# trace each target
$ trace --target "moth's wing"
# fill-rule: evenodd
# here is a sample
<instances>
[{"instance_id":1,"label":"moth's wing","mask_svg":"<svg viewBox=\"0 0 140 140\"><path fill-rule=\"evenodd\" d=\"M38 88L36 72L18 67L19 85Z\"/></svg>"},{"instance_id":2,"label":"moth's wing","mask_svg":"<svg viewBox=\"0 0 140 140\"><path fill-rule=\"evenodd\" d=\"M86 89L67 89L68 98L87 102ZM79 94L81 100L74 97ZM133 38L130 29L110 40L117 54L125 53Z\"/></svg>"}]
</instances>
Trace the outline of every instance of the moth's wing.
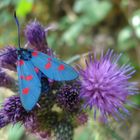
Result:
<instances>
[{"instance_id":1,"label":"moth's wing","mask_svg":"<svg viewBox=\"0 0 140 140\"><path fill-rule=\"evenodd\" d=\"M36 104L40 96L41 92L41 84L39 79L35 68L31 61L25 61L21 59L19 61L18 59L17 65L17 69L19 85L19 89L20 97L22 104L26 111L29 111L33 109L33 108Z\"/></svg>"},{"instance_id":2,"label":"moth's wing","mask_svg":"<svg viewBox=\"0 0 140 140\"><path fill-rule=\"evenodd\" d=\"M57 58L52 57L45 54L37 51L33 51L32 54L31 62L38 68L39 68L41 72L45 74L48 78L58 81L67 81L76 79L78 76L78 74L74 68L57 59Z\"/></svg>"}]
</instances>

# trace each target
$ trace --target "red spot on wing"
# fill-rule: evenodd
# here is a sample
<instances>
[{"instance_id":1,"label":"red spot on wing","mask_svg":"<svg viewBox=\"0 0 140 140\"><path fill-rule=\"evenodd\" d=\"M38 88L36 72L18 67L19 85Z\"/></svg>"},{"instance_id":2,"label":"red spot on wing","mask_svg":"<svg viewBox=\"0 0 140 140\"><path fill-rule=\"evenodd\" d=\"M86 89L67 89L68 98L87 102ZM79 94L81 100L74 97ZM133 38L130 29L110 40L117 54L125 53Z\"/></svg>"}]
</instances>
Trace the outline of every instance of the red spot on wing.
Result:
<instances>
[{"instance_id":1,"label":"red spot on wing","mask_svg":"<svg viewBox=\"0 0 140 140\"><path fill-rule=\"evenodd\" d=\"M29 88L24 88L22 91L23 94L28 94L29 92Z\"/></svg>"},{"instance_id":2,"label":"red spot on wing","mask_svg":"<svg viewBox=\"0 0 140 140\"><path fill-rule=\"evenodd\" d=\"M21 66L24 64L24 60L18 60L17 63L20 67Z\"/></svg>"},{"instance_id":3,"label":"red spot on wing","mask_svg":"<svg viewBox=\"0 0 140 140\"><path fill-rule=\"evenodd\" d=\"M35 52L32 52L32 56L38 56L38 52L37 51L33 51Z\"/></svg>"},{"instance_id":4,"label":"red spot on wing","mask_svg":"<svg viewBox=\"0 0 140 140\"><path fill-rule=\"evenodd\" d=\"M61 71L65 69L65 67L62 63L60 66L59 64L58 70Z\"/></svg>"},{"instance_id":5,"label":"red spot on wing","mask_svg":"<svg viewBox=\"0 0 140 140\"><path fill-rule=\"evenodd\" d=\"M51 66L51 62L48 62L45 66L46 69L49 69Z\"/></svg>"},{"instance_id":6,"label":"red spot on wing","mask_svg":"<svg viewBox=\"0 0 140 140\"><path fill-rule=\"evenodd\" d=\"M51 58L48 58L48 61L51 61Z\"/></svg>"},{"instance_id":7,"label":"red spot on wing","mask_svg":"<svg viewBox=\"0 0 140 140\"><path fill-rule=\"evenodd\" d=\"M22 75L19 77L22 79L24 79L24 76Z\"/></svg>"},{"instance_id":8,"label":"red spot on wing","mask_svg":"<svg viewBox=\"0 0 140 140\"><path fill-rule=\"evenodd\" d=\"M31 75L29 75L25 77L25 80L29 81L33 79L33 76Z\"/></svg>"},{"instance_id":9,"label":"red spot on wing","mask_svg":"<svg viewBox=\"0 0 140 140\"><path fill-rule=\"evenodd\" d=\"M39 70L36 66L34 69L37 74L39 71Z\"/></svg>"}]
</instances>

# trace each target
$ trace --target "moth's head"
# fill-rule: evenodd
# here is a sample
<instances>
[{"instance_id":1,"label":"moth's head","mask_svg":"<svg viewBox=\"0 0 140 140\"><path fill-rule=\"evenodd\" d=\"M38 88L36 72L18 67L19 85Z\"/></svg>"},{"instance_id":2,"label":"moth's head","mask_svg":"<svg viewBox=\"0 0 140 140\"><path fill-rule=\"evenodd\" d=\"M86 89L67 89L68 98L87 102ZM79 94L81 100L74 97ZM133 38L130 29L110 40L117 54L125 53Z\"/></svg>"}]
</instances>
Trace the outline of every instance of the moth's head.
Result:
<instances>
[{"instance_id":1,"label":"moth's head","mask_svg":"<svg viewBox=\"0 0 140 140\"><path fill-rule=\"evenodd\" d=\"M21 60L29 61L32 57L32 52L29 50L22 48L18 49L17 50L18 59L23 59Z\"/></svg>"}]
</instances>

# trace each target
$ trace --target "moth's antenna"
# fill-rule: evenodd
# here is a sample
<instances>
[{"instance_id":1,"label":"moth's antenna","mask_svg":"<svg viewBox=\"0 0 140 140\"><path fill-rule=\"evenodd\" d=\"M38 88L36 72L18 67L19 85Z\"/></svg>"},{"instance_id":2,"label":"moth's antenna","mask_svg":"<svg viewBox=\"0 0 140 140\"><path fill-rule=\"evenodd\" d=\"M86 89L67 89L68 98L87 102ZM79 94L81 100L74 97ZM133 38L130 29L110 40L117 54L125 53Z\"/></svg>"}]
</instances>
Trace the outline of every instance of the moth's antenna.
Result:
<instances>
[{"instance_id":1,"label":"moth's antenna","mask_svg":"<svg viewBox=\"0 0 140 140\"><path fill-rule=\"evenodd\" d=\"M20 28L18 19L16 15L16 12L14 12L14 16L16 24L18 28L18 44L19 50L21 48L20 43Z\"/></svg>"}]
</instances>

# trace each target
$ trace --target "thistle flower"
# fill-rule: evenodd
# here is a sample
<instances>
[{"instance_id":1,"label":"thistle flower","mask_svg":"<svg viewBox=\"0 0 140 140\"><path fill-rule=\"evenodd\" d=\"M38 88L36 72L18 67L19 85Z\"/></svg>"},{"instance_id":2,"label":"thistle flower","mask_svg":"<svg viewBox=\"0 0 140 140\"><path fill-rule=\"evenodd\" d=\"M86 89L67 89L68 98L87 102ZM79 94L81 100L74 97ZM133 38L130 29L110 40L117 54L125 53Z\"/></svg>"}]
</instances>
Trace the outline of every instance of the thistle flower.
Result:
<instances>
[{"instance_id":1,"label":"thistle flower","mask_svg":"<svg viewBox=\"0 0 140 140\"><path fill-rule=\"evenodd\" d=\"M63 120L61 120L61 121L57 123L55 128L54 131L56 138L56 140L73 140L73 137L74 129L72 125L69 121Z\"/></svg>"},{"instance_id":2,"label":"thistle flower","mask_svg":"<svg viewBox=\"0 0 140 140\"><path fill-rule=\"evenodd\" d=\"M2 107L3 112L5 115L6 116L7 116L9 121L12 123L16 123L20 121L23 122L30 116L30 114L26 112L24 108L22 106L19 96L14 96L16 95L12 96L8 98L7 97L3 104L3 109Z\"/></svg>"},{"instance_id":3,"label":"thistle flower","mask_svg":"<svg viewBox=\"0 0 140 140\"><path fill-rule=\"evenodd\" d=\"M26 118L28 119L25 119L24 123L23 123L26 129L26 131L31 132L29 133L34 133L35 134L40 131L38 127L38 122L36 117L33 113L31 116L30 114L30 117Z\"/></svg>"},{"instance_id":4,"label":"thistle flower","mask_svg":"<svg viewBox=\"0 0 140 140\"><path fill-rule=\"evenodd\" d=\"M88 119L88 115L85 113L83 112L79 114L76 116L76 124L81 125L85 125L83 124L87 123Z\"/></svg>"},{"instance_id":5,"label":"thistle flower","mask_svg":"<svg viewBox=\"0 0 140 140\"><path fill-rule=\"evenodd\" d=\"M2 55L0 58L0 66L7 69L14 71L16 71L16 63L17 59L16 48L14 47L9 46L0 51L0 55ZM7 54L5 55L2 54Z\"/></svg>"},{"instance_id":6,"label":"thistle flower","mask_svg":"<svg viewBox=\"0 0 140 140\"><path fill-rule=\"evenodd\" d=\"M52 129L53 129L58 119L58 114L55 112L50 112L52 111L48 112L47 114L43 114L40 112L41 113L37 112L34 112L29 118L28 117L24 123L24 125L26 129L26 131L32 133L38 137L42 139L49 139L51 136ZM41 108L40 109L41 111Z\"/></svg>"},{"instance_id":7,"label":"thistle flower","mask_svg":"<svg viewBox=\"0 0 140 140\"><path fill-rule=\"evenodd\" d=\"M68 112L74 113L78 112L78 111L80 107L79 91L79 86L74 84L70 85L67 84L67 85L62 86L58 91L56 97L56 98L58 105L59 106L64 110Z\"/></svg>"},{"instance_id":8,"label":"thistle flower","mask_svg":"<svg viewBox=\"0 0 140 140\"><path fill-rule=\"evenodd\" d=\"M35 113L36 115L37 122L36 120L37 123L38 121L38 129L41 131L43 131L47 129L48 130L49 130L53 129L55 125L58 120L60 114L55 111L51 111L45 114L43 114L40 112Z\"/></svg>"},{"instance_id":9,"label":"thistle flower","mask_svg":"<svg viewBox=\"0 0 140 140\"><path fill-rule=\"evenodd\" d=\"M14 90L16 89L14 89L16 84L15 79L14 79L7 74L1 69L0 70L0 87L4 87L9 88Z\"/></svg>"},{"instance_id":10,"label":"thistle flower","mask_svg":"<svg viewBox=\"0 0 140 140\"><path fill-rule=\"evenodd\" d=\"M33 22L31 22L26 26L25 31L25 36L29 42L32 46L32 47L37 49L37 50L45 53L49 55L52 55L52 50L49 48L48 47L46 40L45 30L44 28L39 22L35 21Z\"/></svg>"},{"instance_id":11,"label":"thistle flower","mask_svg":"<svg viewBox=\"0 0 140 140\"><path fill-rule=\"evenodd\" d=\"M37 115L41 115L39 114L43 115L46 115L46 113L50 112L52 108L55 103L55 98L54 94L53 94L49 92L47 93L42 94L40 99L38 103L40 106L38 109L37 107L35 111Z\"/></svg>"},{"instance_id":12,"label":"thistle flower","mask_svg":"<svg viewBox=\"0 0 140 140\"><path fill-rule=\"evenodd\" d=\"M8 118L3 111L4 110L0 110L0 128L2 128L8 124L10 123Z\"/></svg>"},{"instance_id":13,"label":"thistle flower","mask_svg":"<svg viewBox=\"0 0 140 140\"><path fill-rule=\"evenodd\" d=\"M36 21L29 23L26 27L25 31L25 35L31 45L36 46L45 45L46 43L46 39L44 27L38 22Z\"/></svg>"},{"instance_id":14,"label":"thistle flower","mask_svg":"<svg viewBox=\"0 0 140 140\"><path fill-rule=\"evenodd\" d=\"M129 65L122 65L121 68L118 64L118 61L121 55L117 55L113 53L114 52L109 50L106 54L107 55L101 56L100 60L96 60L96 55L93 60L91 55L89 58L89 61L86 61L87 64L85 69L84 70L80 69L81 81L81 90L80 97L85 100L84 105L86 107L90 106L90 109L95 108L94 115L96 118L96 109L98 109L105 120L107 120L107 117L111 115L112 116L117 119L119 117L123 117L123 115L121 114L128 113L128 111L124 106L124 104L127 104L127 97L130 95L136 94L137 92L136 83L130 82L128 81L135 72L135 70Z\"/></svg>"}]
</instances>

